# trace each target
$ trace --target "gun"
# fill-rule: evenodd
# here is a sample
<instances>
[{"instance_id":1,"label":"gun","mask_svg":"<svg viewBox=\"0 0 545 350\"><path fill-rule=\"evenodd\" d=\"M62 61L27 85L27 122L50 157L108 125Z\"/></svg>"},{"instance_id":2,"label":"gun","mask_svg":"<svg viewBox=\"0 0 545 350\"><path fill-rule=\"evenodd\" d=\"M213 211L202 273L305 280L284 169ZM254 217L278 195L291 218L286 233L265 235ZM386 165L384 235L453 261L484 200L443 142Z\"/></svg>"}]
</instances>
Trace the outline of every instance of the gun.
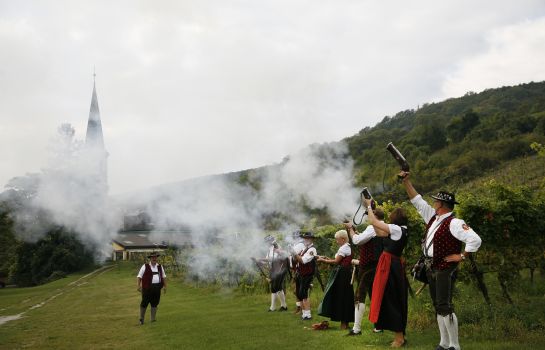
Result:
<instances>
[{"instance_id":1,"label":"gun","mask_svg":"<svg viewBox=\"0 0 545 350\"><path fill-rule=\"evenodd\" d=\"M398 149L394 146L392 142L389 142L386 148L389 151L399 164L402 171L408 172L410 168L408 163L405 158ZM402 176L398 175L399 179L400 179L404 178Z\"/></svg>"},{"instance_id":2,"label":"gun","mask_svg":"<svg viewBox=\"0 0 545 350\"><path fill-rule=\"evenodd\" d=\"M489 306L491 305L491 301L488 294L488 291L483 278L483 272L479 270L473 254L469 254L469 258L471 265L471 269L477 281L477 284L482 293L484 298L486 302Z\"/></svg>"},{"instance_id":3,"label":"gun","mask_svg":"<svg viewBox=\"0 0 545 350\"><path fill-rule=\"evenodd\" d=\"M269 279L258 262L254 257L251 257L251 259L255 264L258 269L263 277L268 281L269 281Z\"/></svg>"},{"instance_id":4,"label":"gun","mask_svg":"<svg viewBox=\"0 0 545 350\"><path fill-rule=\"evenodd\" d=\"M376 206L376 202L372 199L372 195L367 187L364 187L362 191L360 193L360 203L358 208L354 215L352 220L354 224L355 225L359 225L361 224L363 220L363 216L367 214L367 210L365 210L359 223L356 222L356 217L364 202L363 198L371 200L371 204L372 210L375 210Z\"/></svg>"}]
</instances>

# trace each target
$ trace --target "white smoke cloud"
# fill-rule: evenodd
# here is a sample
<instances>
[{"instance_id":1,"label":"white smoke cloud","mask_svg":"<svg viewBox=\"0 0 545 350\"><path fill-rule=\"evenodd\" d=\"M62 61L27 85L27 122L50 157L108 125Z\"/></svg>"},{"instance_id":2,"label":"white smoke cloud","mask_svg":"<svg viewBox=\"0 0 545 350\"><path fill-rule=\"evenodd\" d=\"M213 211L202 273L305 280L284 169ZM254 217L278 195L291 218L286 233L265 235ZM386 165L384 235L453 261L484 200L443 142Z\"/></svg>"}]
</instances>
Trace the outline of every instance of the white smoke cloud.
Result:
<instances>
[{"instance_id":1,"label":"white smoke cloud","mask_svg":"<svg viewBox=\"0 0 545 350\"><path fill-rule=\"evenodd\" d=\"M255 188L239 181L240 173L197 179L174 185L166 185L156 189L154 193L135 201L150 203L145 210L150 214L157 229L150 239L156 241L168 241L182 245L190 241L194 247L183 255L183 262L189 266L192 273L203 279L232 278L226 275L233 271L245 271L255 269L250 257L264 257L267 247L263 239L268 228L264 226L264 219L274 213L280 220L280 229L272 234L281 239L285 249L287 244L293 243L291 233L304 226L309 228L311 218L303 208L303 202L308 209L320 209L328 212L333 222L340 222L356 208L359 191L353 187L352 173L353 163L345 143L333 143L324 145L312 145L287 158L280 164L250 171L248 182L255 184ZM167 232L161 228L182 226L190 229L183 232Z\"/></svg>"},{"instance_id":2,"label":"white smoke cloud","mask_svg":"<svg viewBox=\"0 0 545 350\"><path fill-rule=\"evenodd\" d=\"M84 143L73 139L75 131L69 124L63 124L59 129L59 134L52 141L49 149L50 155L47 166L40 174L36 174L27 184L16 190L25 191L29 194L26 201L21 202L21 206L15 212L17 232L24 240L33 241L43 237L49 227L62 226L77 233L84 244L98 250L99 258L103 258L111 255L111 240L120 226L121 220L120 210L115 210L107 195L107 184L101 166L104 161L105 154L103 150L86 147Z\"/></svg>"}]
</instances>

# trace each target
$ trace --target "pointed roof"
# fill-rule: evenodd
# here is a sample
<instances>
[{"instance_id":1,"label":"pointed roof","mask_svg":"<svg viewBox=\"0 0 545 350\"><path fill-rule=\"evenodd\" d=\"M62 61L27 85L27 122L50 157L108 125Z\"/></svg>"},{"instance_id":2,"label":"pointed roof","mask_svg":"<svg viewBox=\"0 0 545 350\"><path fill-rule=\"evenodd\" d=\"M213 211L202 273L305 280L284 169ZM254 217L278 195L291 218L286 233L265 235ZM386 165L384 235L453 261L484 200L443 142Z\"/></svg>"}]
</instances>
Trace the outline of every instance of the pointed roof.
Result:
<instances>
[{"instance_id":1,"label":"pointed roof","mask_svg":"<svg viewBox=\"0 0 545 350\"><path fill-rule=\"evenodd\" d=\"M96 92L96 85L94 80L93 85L93 89L92 98L89 115L86 137L86 145L90 146L99 147L104 150L104 144L102 128L99 108L98 104L98 100ZM96 74L93 75L96 76Z\"/></svg>"}]
</instances>

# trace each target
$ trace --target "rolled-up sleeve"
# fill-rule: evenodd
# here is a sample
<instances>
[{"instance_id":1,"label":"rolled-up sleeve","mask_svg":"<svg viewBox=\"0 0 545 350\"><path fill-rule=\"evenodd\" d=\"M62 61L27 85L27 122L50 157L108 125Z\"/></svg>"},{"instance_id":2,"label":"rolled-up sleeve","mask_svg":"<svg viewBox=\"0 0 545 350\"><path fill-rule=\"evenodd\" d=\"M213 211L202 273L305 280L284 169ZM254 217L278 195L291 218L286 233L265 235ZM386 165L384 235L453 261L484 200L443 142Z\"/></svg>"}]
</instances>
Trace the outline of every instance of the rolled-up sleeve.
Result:
<instances>
[{"instance_id":1,"label":"rolled-up sleeve","mask_svg":"<svg viewBox=\"0 0 545 350\"><path fill-rule=\"evenodd\" d=\"M471 253L476 252L480 248L482 241L475 231L468 226L465 221L460 219L454 218L450 224L450 230L453 236L465 244L465 251Z\"/></svg>"},{"instance_id":2,"label":"rolled-up sleeve","mask_svg":"<svg viewBox=\"0 0 545 350\"><path fill-rule=\"evenodd\" d=\"M315 258L315 257L317 253L316 249L313 247L312 247L301 257L303 263L306 264Z\"/></svg>"},{"instance_id":3,"label":"rolled-up sleeve","mask_svg":"<svg viewBox=\"0 0 545 350\"><path fill-rule=\"evenodd\" d=\"M137 275L138 278L142 278L145 271L145 264L144 264L139 271L139 273Z\"/></svg>"},{"instance_id":4,"label":"rolled-up sleeve","mask_svg":"<svg viewBox=\"0 0 545 350\"><path fill-rule=\"evenodd\" d=\"M361 245L366 243L371 239L376 236L376 234L373 226L372 225L368 225L365 230L361 233L359 234L355 234L352 236L352 240L353 244L357 245Z\"/></svg>"},{"instance_id":5,"label":"rolled-up sleeve","mask_svg":"<svg viewBox=\"0 0 545 350\"><path fill-rule=\"evenodd\" d=\"M411 198L411 202L421 216L427 224L430 220L432 220L430 219L436 215L435 211L432 206L431 206L424 200L420 194L419 194L412 199Z\"/></svg>"}]
</instances>

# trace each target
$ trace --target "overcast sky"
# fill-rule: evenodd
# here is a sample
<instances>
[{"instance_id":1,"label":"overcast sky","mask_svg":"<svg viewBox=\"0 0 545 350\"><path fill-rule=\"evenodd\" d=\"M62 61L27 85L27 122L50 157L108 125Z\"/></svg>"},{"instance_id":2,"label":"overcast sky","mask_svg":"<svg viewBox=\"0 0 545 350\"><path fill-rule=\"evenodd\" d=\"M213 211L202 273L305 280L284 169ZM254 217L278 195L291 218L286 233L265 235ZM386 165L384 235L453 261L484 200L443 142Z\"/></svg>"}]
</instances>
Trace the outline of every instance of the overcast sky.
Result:
<instances>
[{"instance_id":1,"label":"overcast sky","mask_svg":"<svg viewBox=\"0 0 545 350\"><path fill-rule=\"evenodd\" d=\"M385 116L426 103L494 87L545 80L545 2L540 0L495 1L305 1L291 0L201 1L16 1L0 0L0 182L2 186L12 177L38 171L46 164L48 147L60 123L71 123L76 129L76 138L84 139L91 98L94 67L105 142L108 153L110 193L116 194L204 175L241 170L274 163L309 144L340 140L376 123Z\"/></svg>"}]
</instances>

